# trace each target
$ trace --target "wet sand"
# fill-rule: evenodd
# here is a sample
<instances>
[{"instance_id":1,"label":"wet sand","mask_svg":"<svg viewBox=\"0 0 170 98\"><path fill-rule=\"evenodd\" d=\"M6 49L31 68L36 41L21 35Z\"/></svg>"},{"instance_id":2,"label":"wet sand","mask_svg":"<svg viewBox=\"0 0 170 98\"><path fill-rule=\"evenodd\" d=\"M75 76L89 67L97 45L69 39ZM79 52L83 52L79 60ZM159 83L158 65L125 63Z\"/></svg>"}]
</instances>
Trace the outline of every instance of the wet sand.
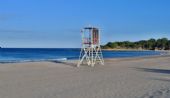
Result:
<instances>
[{"instance_id":1,"label":"wet sand","mask_svg":"<svg viewBox=\"0 0 170 98\"><path fill-rule=\"evenodd\" d=\"M32 62L26 63L4 64L0 64L0 98L170 98L170 56L160 56L156 57L142 58L120 59L111 59L105 60L105 66L99 65L94 66L96 67L83 66L76 68L75 66L77 62L76 61L58 62Z\"/></svg>"}]
</instances>

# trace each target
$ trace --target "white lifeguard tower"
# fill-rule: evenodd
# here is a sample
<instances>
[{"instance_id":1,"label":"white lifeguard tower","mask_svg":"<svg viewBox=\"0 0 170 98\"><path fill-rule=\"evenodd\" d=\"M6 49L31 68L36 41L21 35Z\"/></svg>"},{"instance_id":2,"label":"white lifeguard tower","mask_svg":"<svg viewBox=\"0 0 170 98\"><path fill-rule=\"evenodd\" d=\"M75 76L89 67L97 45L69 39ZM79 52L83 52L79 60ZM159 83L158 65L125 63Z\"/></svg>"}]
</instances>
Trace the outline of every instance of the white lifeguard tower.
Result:
<instances>
[{"instance_id":1,"label":"white lifeguard tower","mask_svg":"<svg viewBox=\"0 0 170 98\"><path fill-rule=\"evenodd\" d=\"M92 27L86 27L81 30L82 38L82 46L79 58L79 63L78 61L77 67L78 67L82 64L86 64L93 67L96 63L101 63L99 64L104 65L104 62L102 53L100 45L100 33L98 28Z\"/></svg>"}]
</instances>

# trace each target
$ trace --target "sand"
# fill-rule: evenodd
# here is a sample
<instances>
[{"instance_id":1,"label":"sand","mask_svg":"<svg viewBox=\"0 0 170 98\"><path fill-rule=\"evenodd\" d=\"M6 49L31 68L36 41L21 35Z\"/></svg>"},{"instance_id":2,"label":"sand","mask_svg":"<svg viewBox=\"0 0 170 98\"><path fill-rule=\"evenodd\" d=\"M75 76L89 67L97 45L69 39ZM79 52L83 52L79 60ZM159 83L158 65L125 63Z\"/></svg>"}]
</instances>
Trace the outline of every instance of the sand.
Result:
<instances>
[{"instance_id":1,"label":"sand","mask_svg":"<svg viewBox=\"0 0 170 98\"><path fill-rule=\"evenodd\" d=\"M93 68L88 66L82 66L79 68L75 68L76 62L74 61L68 61L64 63L50 62L34 62L26 63L4 64L0 64L0 98L170 98L170 56L163 57L138 58L124 59L113 59L105 60L105 66L97 65Z\"/></svg>"}]
</instances>

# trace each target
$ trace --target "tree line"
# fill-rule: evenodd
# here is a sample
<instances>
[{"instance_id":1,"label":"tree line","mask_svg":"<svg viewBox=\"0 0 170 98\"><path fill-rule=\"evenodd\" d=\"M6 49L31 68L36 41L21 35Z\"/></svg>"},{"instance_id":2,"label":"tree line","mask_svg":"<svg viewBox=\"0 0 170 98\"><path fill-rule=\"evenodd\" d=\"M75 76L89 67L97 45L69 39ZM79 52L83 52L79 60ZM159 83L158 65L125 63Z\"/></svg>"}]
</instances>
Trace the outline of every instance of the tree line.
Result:
<instances>
[{"instance_id":1,"label":"tree line","mask_svg":"<svg viewBox=\"0 0 170 98\"><path fill-rule=\"evenodd\" d=\"M152 38L148 40L142 40L134 42L127 41L117 42L109 42L105 45L102 46L103 49L131 49L146 50L170 50L170 40L166 39L168 38L164 38L156 39Z\"/></svg>"}]
</instances>

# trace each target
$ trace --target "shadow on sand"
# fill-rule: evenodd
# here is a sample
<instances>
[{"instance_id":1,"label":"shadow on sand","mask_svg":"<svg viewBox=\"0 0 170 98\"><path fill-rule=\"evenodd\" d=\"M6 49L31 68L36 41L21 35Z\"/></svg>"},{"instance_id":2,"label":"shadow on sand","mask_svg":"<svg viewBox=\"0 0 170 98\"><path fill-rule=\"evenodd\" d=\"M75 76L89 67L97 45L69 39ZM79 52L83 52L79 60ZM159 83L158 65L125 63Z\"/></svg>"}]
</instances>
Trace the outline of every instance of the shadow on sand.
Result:
<instances>
[{"instance_id":1,"label":"shadow on sand","mask_svg":"<svg viewBox=\"0 0 170 98\"><path fill-rule=\"evenodd\" d=\"M61 61L49 61L53 63L58 63L66 65L73 67L77 67L77 64L69 62Z\"/></svg>"},{"instance_id":2,"label":"shadow on sand","mask_svg":"<svg viewBox=\"0 0 170 98\"><path fill-rule=\"evenodd\" d=\"M170 82L170 79L164 78L152 78L152 80L157 80L166 82Z\"/></svg>"},{"instance_id":3,"label":"shadow on sand","mask_svg":"<svg viewBox=\"0 0 170 98\"><path fill-rule=\"evenodd\" d=\"M132 67L139 71L150 72L155 73L166 74L170 74L170 70L165 69L161 69L147 68L142 68ZM148 79L161 81L167 82L170 82L170 77L151 77Z\"/></svg>"},{"instance_id":4,"label":"shadow on sand","mask_svg":"<svg viewBox=\"0 0 170 98\"><path fill-rule=\"evenodd\" d=\"M53 63L58 63L63 64L69 66L78 68L77 67L77 65L78 64L65 61L49 61ZM88 66L90 65L85 64L81 64L81 66ZM92 66L90 66L90 67L91 67Z\"/></svg>"},{"instance_id":5,"label":"shadow on sand","mask_svg":"<svg viewBox=\"0 0 170 98\"><path fill-rule=\"evenodd\" d=\"M134 68L140 71L151 72L156 73L169 74L170 74L170 70L164 69L159 69L147 68Z\"/></svg>"}]
</instances>

